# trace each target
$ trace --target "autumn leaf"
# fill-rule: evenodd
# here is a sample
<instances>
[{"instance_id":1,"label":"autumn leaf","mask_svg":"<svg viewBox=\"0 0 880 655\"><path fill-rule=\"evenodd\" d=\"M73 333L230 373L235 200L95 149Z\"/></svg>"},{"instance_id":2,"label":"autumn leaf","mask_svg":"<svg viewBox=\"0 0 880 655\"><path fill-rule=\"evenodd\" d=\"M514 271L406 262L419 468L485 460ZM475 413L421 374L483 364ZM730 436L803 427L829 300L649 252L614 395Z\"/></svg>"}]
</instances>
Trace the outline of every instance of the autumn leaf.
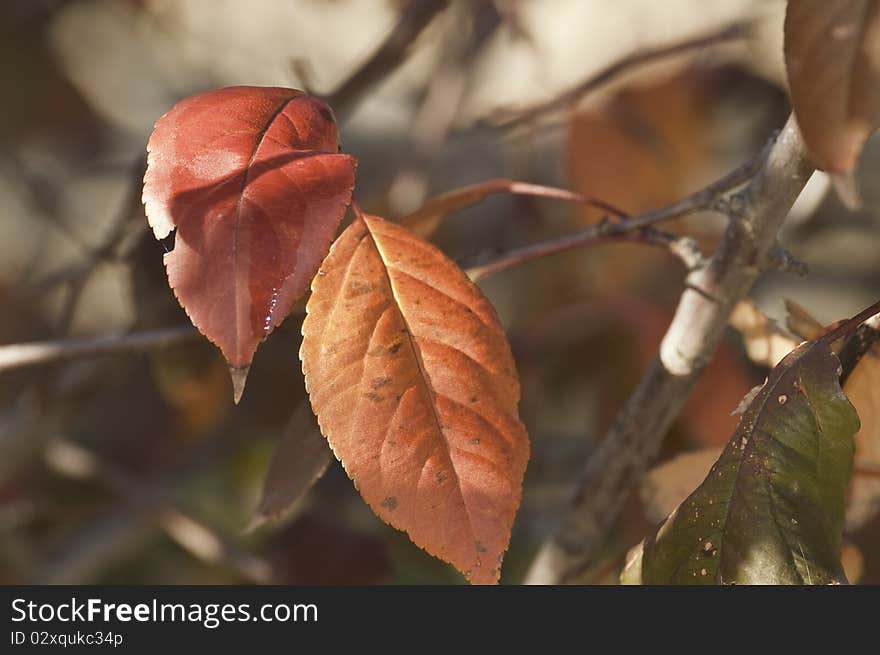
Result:
<instances>
[{"instance_id":1,"label":"autumn leaf","mask_svg":"<svg viewBox=\"0 0 880 655\"><path fill-rule=\"evenodd\" d=\"M164 255L169 284L196 327L221 349L235 375L237 401L243 388L245 376L258 344L287 316L296 300L304 294L315 271L327 252L350 199L354 181L355 159L338 153L337 130L330 110L325 103L292 89L268 87L230 87L206 92L184 99L158 120L148 143L148 168L145 176L143 198L149 222L157 239L164 239L175 232L174 249Z\"/></svg>"},{"instance_id":2,"label":"autumn leaf","mask_svg":"<svg viewBox=\"0 0 880 655\"><path fill-rule=\"evenodd\" d=\"M314 280L303 329L301 355L307 390L323 434L368 504L381 519L408 533L414 543L458 568L473 583L496 583L521 495L522 480L529 454L528 435L518 418L519 384L511 352L497 314L479 290L449 258L405 229L373 216L361 216L338 238Z\"/></svg>"},{"instance_id":3,"label":"autumn leaf","mask_svg":"<svg viewBox=\"0 0 880 655\"><path fill-rule=\"evenodd\" d=\"M785 56L793 108L806 143L818 167L833 173L847 173L854 169L863 144L880 123L880 4L873 0L796 0L788 3L785 21Z\"/></svg>"},{"instance_id":4,"label":"autumn leaf","mask_svg":"<svg viewBox=\"0 0 880 655\"><path fill-rule=\"evenodd\" d=\"M640 574L646 584L708 584L727 583L750 584L822 584L845 581L840 560L846 486L852 469L853 437L859 426L858 416L839 386L839 362L825 341L803 343L772 370L768 380L745 412L739 426L705 480L645 542Z\"/></svg>"},{"instance_id":5,"label":"autumn leaf","mask_svg":"<svg viewBox=\"0 0 880 655\"><path fill-rule=\"evenodd\" d=\"M573 116L569 130L568 155L569 175L574 189L581 193L600 196L604 200L634 213L645 211L673 202L692 189L694 178L704 172L710 154L703 135L706 131L713 89L711 79L691 70L656 82L648 86L630 86L623 89L603 108L583 111ZM579 210L584 223L594 223L602 218L604 211L584 206Z\"/></svg>"}]
</instances>

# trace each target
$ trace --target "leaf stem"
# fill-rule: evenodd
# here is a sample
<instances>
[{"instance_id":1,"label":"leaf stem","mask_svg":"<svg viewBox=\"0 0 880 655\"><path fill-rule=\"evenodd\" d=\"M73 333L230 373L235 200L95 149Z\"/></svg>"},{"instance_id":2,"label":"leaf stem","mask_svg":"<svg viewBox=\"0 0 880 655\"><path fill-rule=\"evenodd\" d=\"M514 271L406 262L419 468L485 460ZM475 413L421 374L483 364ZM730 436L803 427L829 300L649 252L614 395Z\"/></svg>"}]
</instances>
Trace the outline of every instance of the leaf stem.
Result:
<instances>
[{"instance_id":1,"label":"leaf stem","mask_svg":"<svg viewBox=\"0 0 880 655\"><path fill-rule=\"evenodd\" d=\"M829 344L849 334L859 327L860 325L874 316L880 313L880 299L870 306L864 309L851 318L846 320L830 331L818 339Z\"/></svg>"}]
</instances>

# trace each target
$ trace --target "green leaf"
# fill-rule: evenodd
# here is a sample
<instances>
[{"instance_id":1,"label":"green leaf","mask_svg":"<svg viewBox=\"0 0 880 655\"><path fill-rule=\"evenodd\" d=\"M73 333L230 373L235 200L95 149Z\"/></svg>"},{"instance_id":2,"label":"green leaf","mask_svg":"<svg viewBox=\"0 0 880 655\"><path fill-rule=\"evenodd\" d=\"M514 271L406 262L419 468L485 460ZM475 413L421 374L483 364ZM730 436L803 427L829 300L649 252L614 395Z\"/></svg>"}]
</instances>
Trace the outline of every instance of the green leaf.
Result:
<instances>
[{"instance_id":1,"label":"green leaf","mask_svg":"<svg viewBox=\"0 0 880 655\"><path fill-rule=\"evenodd\" d=\"M840 558L846 487L851 474L854 447L853 436L860 426L857 414L840 388L838 359L824 340L803 343L778 364L743 415L738 428L704 481L645 542L641 576L645 584L823 584L846 582Z\"/></svg>"}]
</instances>

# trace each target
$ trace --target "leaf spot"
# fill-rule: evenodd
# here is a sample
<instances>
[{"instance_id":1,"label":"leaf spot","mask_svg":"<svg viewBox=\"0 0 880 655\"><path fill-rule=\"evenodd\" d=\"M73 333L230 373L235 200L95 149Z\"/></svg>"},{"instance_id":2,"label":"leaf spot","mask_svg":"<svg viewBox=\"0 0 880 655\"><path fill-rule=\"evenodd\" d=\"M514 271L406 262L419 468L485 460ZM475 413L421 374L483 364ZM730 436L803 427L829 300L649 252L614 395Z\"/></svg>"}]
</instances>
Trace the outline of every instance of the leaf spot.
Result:
<instances>
[{"instance_id":1,"label":"leaf spot","mask_svg":"<svg viewBox=\"0 0 880 655\"><path fill-rule=\"evenodd\" d=\"M388 376L381 376L372 379L370 385L372 389L378 389L382 387L387 385L392 382L392 378Z\"/></svg>"},{"instance_id":2,"label":"leaf spot","mask_svg":"<svg viewBox=\"0 0 880 655\"><path fill-rule=\"evenodd\" d=\"M393 511L398 506L398 502L395 496L388 496L382 501L381 505L386 508Z\"/></svg>"}]
</instances>

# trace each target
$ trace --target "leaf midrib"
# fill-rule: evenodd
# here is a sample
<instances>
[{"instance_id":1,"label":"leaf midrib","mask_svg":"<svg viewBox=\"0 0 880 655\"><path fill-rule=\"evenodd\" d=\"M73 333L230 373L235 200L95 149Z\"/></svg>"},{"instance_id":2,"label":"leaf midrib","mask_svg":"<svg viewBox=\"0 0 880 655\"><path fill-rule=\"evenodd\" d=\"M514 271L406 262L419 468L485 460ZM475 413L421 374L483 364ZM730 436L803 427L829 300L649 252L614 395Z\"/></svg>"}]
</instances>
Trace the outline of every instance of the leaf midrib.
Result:
<instances>
[{"instance_id":1,"label":"leaf midrib","mask_svg":"<svg viewBox=\"0 0 880 655\"><path fill-rule=\"evenodd\" d=\"M421 380L430 400L429 405L448 460L456 482L455 486L464 508L469 530L475 540L479 540L474 525L461 485L461 478L455 466L450 446L446 438L436 407L436 400L437 394L432 385L408 321L399 301L398 293L393 280L389 272L390 265L378 241L373 234L367 221L362 218L367 234L377 251L383 264L382 269L391 291L394 304L406 329L407 341L411 349L419 371Z\"/></svg>"},{"instance_id":2,"label":"leaf midrib","mask_svg":"<svg viewBox=\"0 0 880 655\"><path fill-rule=\"evenodd\" d=\"M262 128L256 135L253 149L245 168L245 172L238 195L233 217L232 254L232 276L234 288L234 318L233 322L234 340L236 351L236 361L240 356L240 333L239 329L240 313L238 268L238 246L241 209L245 191L250 181L251 173L254 163L267 134L278 117L292 101L303 96L295 94L281 102L276 110L271 114Z\"/></svg>"}]
</instances>

